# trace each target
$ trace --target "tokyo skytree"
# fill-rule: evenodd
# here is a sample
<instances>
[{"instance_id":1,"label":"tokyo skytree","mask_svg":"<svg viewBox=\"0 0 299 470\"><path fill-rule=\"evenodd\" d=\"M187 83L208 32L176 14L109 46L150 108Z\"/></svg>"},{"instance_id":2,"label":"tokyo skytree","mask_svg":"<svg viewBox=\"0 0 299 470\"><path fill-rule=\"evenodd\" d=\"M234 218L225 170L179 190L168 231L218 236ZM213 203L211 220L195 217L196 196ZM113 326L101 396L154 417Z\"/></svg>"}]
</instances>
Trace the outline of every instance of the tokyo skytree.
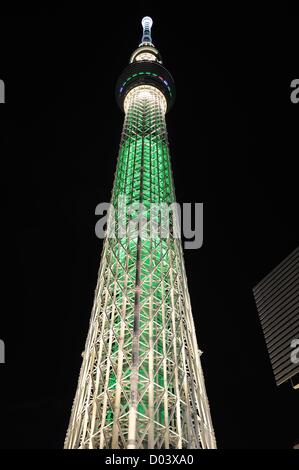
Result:
<instances>
[{"instance_id":1,"label":"tokyo skytree","mask_svg":"<svg viewBox=\"0 0 299 470\"><path fill-rule=\"evenodd\" d=\"M111 207L104 242L88 335L86 342L80 374L65 443L65 449L200 449L217 448L212 425L194 324L185 271L181 239L177 235L178 226L176 210L169 211L166 218L162 210L152 211L151 207L169 207L175 203L175 196L165 118L175 100L175 88L172 76L164 66L160 55L153 43L151 33L152 19L146 16L142 19L143 33L141 43L131 56L129 64L119 77L116 88L117 102L125 115L111 201ZM142 207L143 226L152 221L155 232L146 238L141 232L140 213L131 207ZM135 223L136 230L129 229Z\"/></svg>"}]
</instances>

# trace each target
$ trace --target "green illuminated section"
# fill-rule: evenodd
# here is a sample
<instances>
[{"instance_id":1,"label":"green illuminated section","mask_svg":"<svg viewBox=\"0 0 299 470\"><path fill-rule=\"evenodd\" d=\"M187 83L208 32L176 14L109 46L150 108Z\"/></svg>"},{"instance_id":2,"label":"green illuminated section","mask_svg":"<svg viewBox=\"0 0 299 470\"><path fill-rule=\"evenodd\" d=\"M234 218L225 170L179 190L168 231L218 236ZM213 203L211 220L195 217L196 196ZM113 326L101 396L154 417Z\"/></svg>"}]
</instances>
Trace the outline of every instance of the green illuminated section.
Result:
<instances>
[{"instance_id":1,"label":"green illuminated section","mask_svg":"<svg viewBox=\"0 0 299 470\"><path fill-rule=\"evenodd\" d=\"M132 333L134 326L136 283L137 237L126 236L122 238L117 237L118 221L118 210L119 197L125 195L127 204L142 203L145 209L145 218L150 220L150 203L162 203L171 204L175 199L171 171L164 113L160 101L156 99L141 99L136 97L129 106L126 116L115 178L112 201L116 211L116 239L109 239L108 263L114 282L110 288L111 294L111 303L115 301L118 314L113 319L115 340L112 345L111 354L116 364L119 353L122 319L125 323L124 334L124 350L126 359L123 363L122 372L123 377L122 412L128 412L128 398L130 391L130 378L132 366ZM137 409L140 419L138 426L142 426L142 416L149 416L149 396L147 392L150 373L153 372L154 390L153 397L155 404L152 418L163 426L165 413L162 397L166 387L168 392L173 393L173 380L169 380L171 368L165 373L163 369L163 357L167 352L167 347L172 345L173 340L172 317L166 313L171 311L169 259L172 240L157 237L141 241L140 283L139 344L138 392L139 398ZM109 378L109 391L113 397L117 387L117 371L111 367ZM106 422L114 422L113 406L107 411ZM126 221L133 221L138 215L132 214ZM160 216L157 215L156 220L160 230ZM153 366L150 372L150 360Z\"/></svg>"}]
</instances>

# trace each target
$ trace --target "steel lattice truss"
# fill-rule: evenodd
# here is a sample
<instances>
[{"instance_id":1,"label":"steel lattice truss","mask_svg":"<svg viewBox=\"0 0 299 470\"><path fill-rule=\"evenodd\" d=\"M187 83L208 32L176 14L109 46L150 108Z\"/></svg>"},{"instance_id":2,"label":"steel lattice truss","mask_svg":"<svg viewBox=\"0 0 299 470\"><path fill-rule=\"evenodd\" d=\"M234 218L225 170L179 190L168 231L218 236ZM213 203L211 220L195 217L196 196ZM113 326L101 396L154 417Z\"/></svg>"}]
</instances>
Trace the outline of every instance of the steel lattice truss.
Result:
<instances>
[{"instance_id":1,"label":"steel lattice truss","mask_svg":"<svg viewBox=\"0 0 299 470\"><path fill-rule=\"evenodd\" d=\"M135 233L118 234L119 222L118 216L110 223L103 250L93 310L75 399L64 448L215 448L216 446L205 388L186 279L181 243L174 235L175 213L170 216L170 233L166 239L159 234L153 238L144 239ZM169 205L175 201L165 122L165 100L160 90L150 86L138 86L128 94L125 105L126 113L112 197L113 206L117 209L121 195L126 195L127 204L142 202L145 208L145 217L149 218L150 204L163 202ZM157 225L161 230L164 219L157 213ZM112 229L117 234L111 238ZM130 220L127 215L126 228ZM134 221L134 214L129 218Z\"/></svg>"}]
</instances>

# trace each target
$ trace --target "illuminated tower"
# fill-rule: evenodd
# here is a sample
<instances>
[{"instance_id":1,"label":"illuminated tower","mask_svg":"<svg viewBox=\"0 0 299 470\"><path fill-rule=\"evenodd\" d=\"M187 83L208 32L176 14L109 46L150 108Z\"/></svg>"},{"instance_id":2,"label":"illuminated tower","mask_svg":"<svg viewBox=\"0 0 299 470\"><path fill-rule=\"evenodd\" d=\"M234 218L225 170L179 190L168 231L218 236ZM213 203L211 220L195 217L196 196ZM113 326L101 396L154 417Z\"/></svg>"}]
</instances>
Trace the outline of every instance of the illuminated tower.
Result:
<instances>
[{"instance_id":1,"label":"illuminated tower","mask_svg":"<svg viewBox=\"0 0 299 470\"><path fill-rule=\"evenodd\" d=\"M125 113L125 117L112 196L115 217L110 216L101 260L93 310L76 394L64 448L158 448L212 448L216 447L204 382L185 273L181 242L177 235L177 213L171 210L166 218L160 210L151 212L152 205L168 207L175 201L165 119L165 114L173 105L175 92L173 79L162 63L161 58L151 39L152 18L146 17L142 19L143 35L141 43L131 56L130 63L121 74L116 87L117 102ZM140 228L140 213L126 210L133 204L143 208L143 220L149 222L152 212L156 230L155 236L144 237L140 230L128 230L133 221Z\"/></svg>"}]
</instances>

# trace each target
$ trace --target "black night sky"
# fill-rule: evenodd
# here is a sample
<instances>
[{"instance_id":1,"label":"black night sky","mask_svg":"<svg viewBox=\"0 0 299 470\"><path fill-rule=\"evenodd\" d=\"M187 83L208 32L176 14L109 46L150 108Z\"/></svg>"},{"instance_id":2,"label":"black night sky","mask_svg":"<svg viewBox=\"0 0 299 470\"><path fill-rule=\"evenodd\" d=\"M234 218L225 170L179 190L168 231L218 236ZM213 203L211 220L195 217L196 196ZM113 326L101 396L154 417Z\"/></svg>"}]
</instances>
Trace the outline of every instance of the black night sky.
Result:
<instances>
[{"instance_id":1,"label":"black night sky","mask_svg":"<svg viewBox=\"0 0 299 470\"><path fill-rule=\"evenodd\" d=\"M204 246L199 250L186 250L185 259L190 292L208 393L218 446L224 449L290 449L299 439L299 394L287 383L276 388L251 289L299 244L298 202L298 106L290 102L290 83L298 74L298 18L286 12L265 13L256 8L240 10L191 8L190 4L166 2L155 8L127 2L121 9L116 3L110 9L103 3L97 10L80 5L56 10L21 10L1 15L1 44L0 77L6 83L6 104L0 108L2 279L0 337L6 343L6 364L0 366L0 448L47 449L62 448L76 387L90 316L102 245L93 232L98 218L93 214L97 204L110 199L123 119L114 97L115 82L140 40L142 16L149 15L154 19L153 40L176 83L177 101L167 120L177 198L179 202L204 202Z\"/></svg>"}]
</instances>

